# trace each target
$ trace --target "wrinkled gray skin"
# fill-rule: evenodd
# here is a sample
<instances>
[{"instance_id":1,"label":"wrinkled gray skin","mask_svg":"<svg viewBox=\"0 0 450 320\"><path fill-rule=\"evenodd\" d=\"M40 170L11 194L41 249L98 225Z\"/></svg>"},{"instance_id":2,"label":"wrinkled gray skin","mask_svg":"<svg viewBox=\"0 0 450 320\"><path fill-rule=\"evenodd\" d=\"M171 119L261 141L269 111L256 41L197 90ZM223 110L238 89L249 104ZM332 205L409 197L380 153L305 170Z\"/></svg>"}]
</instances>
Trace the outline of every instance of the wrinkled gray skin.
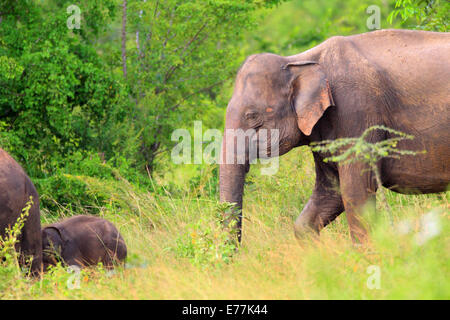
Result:
<instances>
[{"instance_id":1,"label":"wrinkled gray skin","mask_svg":"<svg viewBox=\"0 0 450 320\"><path fill-rule=\"evenodd\" d=\"M359 136L370 126L383 125L415 136L414 140L399 143L398 148L418 151L427 150L426 154L404 156L400 159L383 159L378 163L383 186L402 193L431 193L445 191L450 181L450 34L419 31L397 30L382 30L346 37L334 37L307 51L294 56L284 57L267 53L254 55L247 58L237 75L234 92L227 109L225 129L279 129L280 156L296 147L323 140ZM374 198L377 187L374 175L361 164L350 164L344 165L322 162L327 155L313 152L316 170L316 181L313 193L295 223L295 235L300 238L312 230L317 233L345 210L353 240L357 242L366 240L366 231L359 218L363 207L369 200ZM247 148L245 164L222 164L220 168L220 197L222 201L237 203L237 209L241 209L245 176L249 168ZM391 134L378 130L371 135L369 141L374 142L389 138ZM240 235L242 217L238 217L238 227ZM222 158L226 160L226 151L223 147ZM226 133L223 146L228 142ZM232 154L235 158L243 155Z\"/></svg>"},{"instance_id":2,"label":"wrinkled gray skin","mask_svg":"<svg viewBox=\"0 0 450 320\"><path fill-rule=\"evenodd\" d=\"M124 241L117 229L112 223L104 219L92 216L78 215L44 227L42 231L42 239L44 270L47 270L49 265L55 265L60 258L65 264L69 266L88 267L86 266L96 265L101 261L106 268L112 267L116 264L125 260L127 255L127 249Z\"/></svg>"},{"instance_id":3,"label":"wrinkled gray skin","mask_svg":"<svg viewBox=\"0 0 450 320\"><path fill-rule=\"evenodd\" d=\"M39 198L38 194L33 184L27 175L18 163L10 156L4 150L0 149L0 238L6 236L6 229L10 228L15 225L18 219L29 200L31 195L33 203L20 234L18 238L16 249L20 253L19 260L20 265L29 268L35 276L40 272L42 265L41 225L40 221ZM32 263L28 266L27 261L32 256Z\"/></svg>"}]
</instances>

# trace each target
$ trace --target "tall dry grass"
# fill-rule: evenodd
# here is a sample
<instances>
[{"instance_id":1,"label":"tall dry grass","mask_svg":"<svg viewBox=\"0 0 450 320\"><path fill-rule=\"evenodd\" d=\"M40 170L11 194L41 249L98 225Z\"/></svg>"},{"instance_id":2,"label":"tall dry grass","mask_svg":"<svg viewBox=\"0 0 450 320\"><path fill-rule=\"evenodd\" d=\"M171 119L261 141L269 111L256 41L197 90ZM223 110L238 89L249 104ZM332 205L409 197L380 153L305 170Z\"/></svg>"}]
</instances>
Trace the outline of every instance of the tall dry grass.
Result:
<instances>
[{"instance_id":1,"label":"tall dry grass","mask_svg":"<svg viewBox=\"0 0 450 320\"><path fill-rule=\"evenodd\" d=\"M9 288L0 293L3 298L40 299L429 299L450 299L450 244L448 236L450 228L449 194L408 196L388 192L388 200L393 209L394 226L390 225L381 212L366 215L372 227L370 243L362 247L355 247L350 239L344 213L322 232L319 240L313 240L299 244L293 234L293 222L308 199L314 183L314 168L310 153L305 149L299 149L281 158L280 172L274 176L259 176L257 165L252 169L246 187L243 242L238 251L230 255L230 248L223 245L223 238L215 220L217 213L217 200L203 196L194 196L187 191L186 196L157 195L139 191L125 181L110 184L92 179L89 183L92 188L102 188L110 193L113 205L102 208L101 215L115 223L126 240L129 250L127 267L117 269L112 273L101 268L84 269L78 276L70 273L62 267L56 268L40 280L27 280L17 288ZM79 289L69 289L68 283L79 281Z\"/></svg>"}]
</instances>

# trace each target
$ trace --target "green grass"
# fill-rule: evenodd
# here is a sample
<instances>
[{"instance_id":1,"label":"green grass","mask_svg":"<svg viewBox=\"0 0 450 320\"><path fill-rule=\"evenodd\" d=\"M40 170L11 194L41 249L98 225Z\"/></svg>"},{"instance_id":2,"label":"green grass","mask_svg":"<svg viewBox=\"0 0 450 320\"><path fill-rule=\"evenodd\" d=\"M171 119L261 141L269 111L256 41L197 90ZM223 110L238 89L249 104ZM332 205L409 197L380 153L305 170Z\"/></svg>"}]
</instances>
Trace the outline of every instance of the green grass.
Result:
<instances>
[{"instance_id":1,"label":"green grass","mask_svg":"<svg viewBox=\"0 0 450 320\"><path fill-rule=\"evenodd\" d=\"M110 195L110 200L100 210L100 215L115 223L124 237L129 249L128 265L111 273L100 268L84 269L79 277L79 289L68 289L67 282L72 283L75 277L59 266L39 280L13 277L0 293L2 299L282 299L450 299L450 244L448 236L450 228L449 202L450 194L407 196L388 192L387 197L394 214L394 227L390 226L382 211L370 217L372 228L370 242L366 247L355 247L350 240L344 214L322 232L320 240L299 244L293 234L293 222L308 199L314 183L314 166L310 152L305 148L300 148L281 158L280 170L276 176L259 176L257 165L252 168L246 187L244 210L245 218L242 245L237 253L224 243L223 233L216 222L218 207L216 200L207 197L200 187L196 192L187 192L178 198L169 194L158 195L138 190L125 181L101 181L93 178L85 179L91 188ZM428 216L428 227L438 223L439 232L422 244L417 244L418 236L424 228L422 218L433 209L435 216ZM376 266L380 272L380 289L368 289L368 266ZM52 222L56 216L44 212L43 222ZM60 209L60 215L70 215L70 211ZM212 170L204 170L206 182Z\"/></svg>"}]
</instances>

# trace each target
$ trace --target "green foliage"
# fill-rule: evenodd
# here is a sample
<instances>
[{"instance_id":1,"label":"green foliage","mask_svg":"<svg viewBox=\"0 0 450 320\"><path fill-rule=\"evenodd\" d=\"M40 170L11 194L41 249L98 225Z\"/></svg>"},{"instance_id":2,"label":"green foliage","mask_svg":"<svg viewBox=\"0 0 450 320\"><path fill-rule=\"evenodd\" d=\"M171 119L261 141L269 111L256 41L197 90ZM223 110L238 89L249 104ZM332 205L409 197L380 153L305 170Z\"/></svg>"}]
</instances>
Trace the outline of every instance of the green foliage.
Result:
<instances>
[{"instance_id":1,"label":"green foliage","mask_svg":"<svg viewBox=\"0 0 450 320\"><path fill-rule=\"evenodd\" d=\"M229 203L219 203L216 212L216 217L211 222L211 218L201 218L197 221L188 225L185 233L176 240L176 246L173 250L181 257L188 258L190 262L197 266L204 268L210 268L212 267L219 268L231 262L234 254L236 252L238 245L233 232L234 229L232 223L224 228L224 218L223 211L232 207Z\"/></svg>"},{"instance_id":2,"label":"green foliage","mask_svg":"<svg viewBox=\"0 0 450 320\"><path fill-rule=\"evenodd\" d=\"M139 210L130 200L130 193L138 192L148 192L156 196L178 196L188 191L170 181L160 184L148 177L143 176L134 168L130 168L125 160L123 163L116 162L114 166L102 160L98 154L92 154L86 157L78 153L67 159L67 165L58 169L53 175L46 178L34 179L35 185L40 195L41 203L47 218L55 218L61 215L88 214L101 214L106 208L125 209L134 214L139 214Z\"/></svg>"},{"instance_id":3,"label":"green foliage","mask_svg":"<svg viewBox=\"0 0 450 320\"><path fill-rule=\"evenodd\" d=\"M69 1L52 0L19 2L8 0L0 5L1 22L0 39L0 145L18 159L30 176L43 178L58 172L67 158L77 153L101 153L107 162L114 164L121 154L129 167L136 168L145 176L159 166L163 170L167 169L165 153L174 145L170 138L174 128L190 126L192 119L201 119L208 125L218 128L223 124L222 117L227 98L221 94L221 86L233 76L239 64L240 51L239 44L243 37L242 31L253 28L257 19L255 12L264 8L275 7L281 0L250 0L239 2L230 0L210 1L127 1L126 47L123 53L117 37L122 27L122 2L114 0L86 1L77 5L81 12L81 28L70 30L67 26ZM122 54L127 57L128 74L125 79L121 72Z\"/></svg>"},{"instance_id":4,"label":"green foliage","mask_svg":"<svg viewBox=\"0 0 450 320\"><path fill-rule=\"evenodd\" d=\"M136 164L153 172L156 156L169 150L173 143L170 139L172 131L176 128L188 125L191 121L209 113L215 113L217 108L223 107L223 102L218 106L208 102L216 100L225 79L229 79L237 68L236 57L239 51L235 43L241 38L240 31L252 27L254 22L251 14L259 7L266 3L262 1L252 1L238 2L230 0L212 1L172 1L128 1L128 33L135 40L133 45L128 45L128 72L127 79L136 105L130 118L130 126L140 133L139 152L134 155ZM266 5L272 5L279 1L268 1Z\"/></svg>"},{"instance_id":5,"label":"green foliage","mask_svg":"<svg viewBox=\"0 0 450 320\"><path fill-rule=\"evenodd\" d=\"M55 162L55 171L50 177L33 179L40 196L42 206L51 213L55 215L62 210L72 212L78 214L86 213L93 214L98 214L103 206L109 202L111 195L99 188L93 188L89 182L91 178L95 178L101 181L114 180L121 180L124 175L130 178L137 177L133 182L138 186L143 184L145 187L149 184L148 179L144 181L142 175L135 173L133 175L133 169L129 167L126 161L120 162L114 161L115 167L109 164L96 153L84 154L78 151L66 158L64 163L60 162Z\"/></svg>"},{"instance_id":6,"label":"green foliage","mask_svg":"<svg viewBox=\"0 0 450 320\"><path fill-rule=\"evenodd\" d=\"M221 85L233 76L238 66L239 48L238 44L242 37L242 31L250 29L255 25L254 12L259 8L272 6L281 1L237 1L231 0L209 1L189 1L171 0L169 1L128 1L128 33L134 41L128 41L128 72L127 79L136 105L130 120L135 130L141 132L139 152L135 156L138 165L153 171L156 156L169 150L174 144L170 139L173 130L191 124L192 120L208 115L213 116L222 113L226 102L219 97Z\"/></svg>"},{"instance_id":7,"label":"green foliage","mask_svg":"<svg viewBox=\"0 0 450 320\"><path fill-rule=\"evenodd\" d=\"M248 53L269 52L282 55L293 55L317 45L332 36L343 35L349 35L371 31L367 26L367 20L371 14L367 13L367 8L372 5L376 5L380 8L381 20L381 28L394 28L399 27L399 23L395 20L390 25L385 22L385 18L394 8L395 0L386 1L382 0L294 0L282 5L276 10L271 10L264 13L264 23L260 23L257 29L248 34L248 40L243 44Z\"/></svg>"},{"instance_id":8,"label":"green foliage","mask_svg":"<svg viewBox=\"0 0 450 320\"><path fill-rule=\"evenodd\" d=\"M65 23L69 16L65 9L72 3L68 1L45 1L44 3L32 1L5 1L0 6L1 19L0 38L0 141L3 147L12 153L24 166L27 172L34 177L53 173L56 164L64 162L64 158L79 149L99 149L103 151L111 151L104 144L109 124L123 119L123 85L107 68L90 43L111 17L114 1L103 0L94 2L87 2L82 8L84 13L81 30L70 30Z\"/></svg>"},{"instance_id":9,"label":"green foliage","mask_svg":"<svg viewBox=\"0 0 450 320\"><path fill-rule=\"evenodd\" d=\"M447 0L397 0L395 4L395 9L390 14L388 18L390 24L399 15L402 19L403 23L410 24L411 20L415 20L416 25L413 28L434 31L447 32L448 28L450 9L450 2Z\"/></svg>"},{"instance_id":10,"label":"green foliage","mask_svg":"<svg viewBox=\"0 0 450 320\"><path fill-rule=\"evenodd\" d=\"M107 195L100 193L91 191L88 184L82 176L75 176L67 174L55 174L50 177L45 179L36 179L36 186L40 195L42 206L51 212L56 213L61 209L69 210L75 214L79 214L86 213L95 214L99 212L101 207L109 197Z\"/></svg>"},{"instance_id":11,"label":"green foliage","mask_svg":"<svg viewBox=\"0 0 450 320\"><path fill-rule=\"evenodd\" d=\"M127 0L126 50L128 75L123 77L121 52L122 0L82 1L78 3L62 0L5 0L0 3L0 147L7 149L24 166L41 194L41 215L44 223L75 214L97 214L113 222L124 237L129 249L129 264L125 270L106 271L100 266L83 270L76 275L60 264L37 280L26 278L14 259L13 242L4 247L8 259L0 259L0 297L7 299L194 299L203 298L308 299L445 298L449 297L448 267L449 253L445 232L449 230L448 208L449 194L406 196L387 191L386 199L392 205L394 222L401 224L406 220L410 230L403 234L381 222L373 226L373 242L367 250L354 248L349 238L345 219L340 217L321 232L321 242L306 248L298 246L292 231L292 223L306 204L314 186L314 164L311 153L305 148L297 148L280 159L280 170L276 176L259 175L259 165L252 166L245 184L243 243L238 252L232 227L236 216L229 203L218 204L218 166L199 165L174 167L166 155L172 144L170 134L174 128L190 128L193 120L203 120L203 130L223 127L225 107L230 96L235 73L246 55L266 51L284 55L295 54L310 48L334 35L348 35L367 31L368 5L377 5L381 8L382 28L401 26L394 15L389 26L384 19L394 8L395 0L296 0L287 2L275 0L153 1ZM376 147L354 141L336 148L352 148L362 161L375 161L380 157L405 155L397 152L396 141L407 137L390 131L394 139ZM433 208L442 208L438 219L442 232L419 246L415 240L422 231L422 215ZM447 3L434 0L434 10L423 22L423 28L437 30L448 24ZM379 265L382 272L382 290L368 290L366 266ZM72 3L81 8L81 29L67 30L67 8ZM68 285L78 280L80 289Z\"/></svg>"},{"instance_id":12,"label":"green foliage","mask_svg":"<svg viewBox=\"0 0 450 320\"><path fill-rule=\"evenodd\" d=\"M59 262L54 266L49 266L49 270L44 274L43 274L41 279L30 286L30 291L34 294L38 295L41 294L45 294L56 291L65 298L69 297L81 299L83 296L86 284L90 281L96 281L100 285L107 283L111 276L111 272L104 268L100 262L94 269L90 268L81 269L73 266L65 266L63 263Z\"/></svg>"},{"instance_id":13,"label":"green foliage","mask_svg":"<svg viewBox=\"0 0 450 320\"><path fill-rule=\"evenodd\" d=\"M15 246L18 241L23 227L26 220L29 215L29 211L33 205L33 200L31 196L30 199L25 206L22 211L15 224L10 228L5 230L5 234L4 238L0 238L0 244L1 248L0 255L0 260L6 264L13 264L18 266L18 254L15 249Z\"/></svg>"},{"instance_id":14,"label":"green foliage","mask_svg":"<svg viewBox=\"0 0 450 320\"><path fill-rule=\"evenodd\" d=\"M99 214L105 206L127 206L111 192L107 185L113 185L118 181L122 180L129 184L129 181L122 177L122 173L132 178L134 174L126 168L122 167L118 169L104 163L95 155L91 157L79 159L80 154L75 154L67 165L48 178L35 179L35 185L40 195L41 205L48 212L56 216L61 213L80 214ZM151 181L147 180L144 181L142 175L135 173L137 180L132 181L137 188L143 187L157 193L162 191L156 188L152 189ZM105 184L102 186L97 184Z\"/></svg>"},{"instance_id":15,"label":"green foliage","mask_svg":"<svg viewBox=\"0 0 450 320\"><path fill-rule=\"evenodd\" d=\"M209 199L218 199L219 195L219 178L218 172L219 170L218 165L213 165L209 166L201 166L197 167L196 175L189 179L190 190L191 194L197 197L205 197Z\"/></svg>"}]
</instances>

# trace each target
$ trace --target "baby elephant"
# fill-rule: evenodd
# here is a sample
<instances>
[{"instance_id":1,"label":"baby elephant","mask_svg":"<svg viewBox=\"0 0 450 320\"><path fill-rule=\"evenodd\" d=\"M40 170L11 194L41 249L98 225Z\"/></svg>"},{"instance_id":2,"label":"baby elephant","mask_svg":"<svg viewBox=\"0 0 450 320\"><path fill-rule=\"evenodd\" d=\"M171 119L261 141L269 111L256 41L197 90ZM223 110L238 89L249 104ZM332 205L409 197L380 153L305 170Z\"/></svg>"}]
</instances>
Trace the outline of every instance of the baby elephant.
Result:
<instances>
[{"instance_id":1,"label":"baby elephant","mask_svg":"<svg viewBox=\"0 0 450 320\"><path fill-rule=\"evenodd\" d=\"M111 222L97 217L92 216L78 215L44 227L42 231L43 255L44 269L46 270L49 265L55 265L60 258L65 264L70 266L75 265L79 267L84 267L98 264L101 261L105 267L110 268L119 262L124 261L127 255L127 249L124 241L117 229Z\"/></svg>"}]
</instances>

